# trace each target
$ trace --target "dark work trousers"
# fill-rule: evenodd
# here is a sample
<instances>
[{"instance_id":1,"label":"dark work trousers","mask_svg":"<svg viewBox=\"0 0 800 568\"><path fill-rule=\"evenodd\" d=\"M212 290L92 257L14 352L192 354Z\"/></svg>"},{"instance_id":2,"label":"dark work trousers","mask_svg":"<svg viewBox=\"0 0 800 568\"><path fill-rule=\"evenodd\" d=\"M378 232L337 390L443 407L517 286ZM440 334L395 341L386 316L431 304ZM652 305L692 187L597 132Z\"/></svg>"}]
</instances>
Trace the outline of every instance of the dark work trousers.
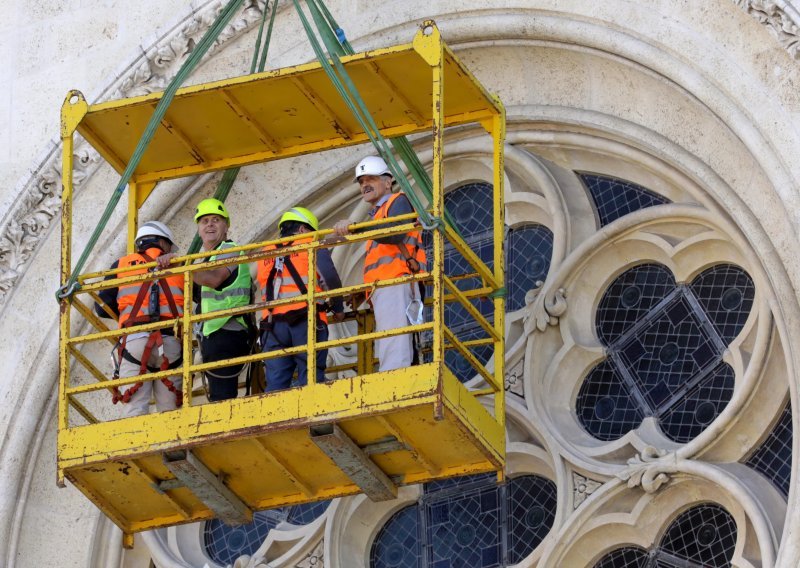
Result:
<instances>
[{"instance_id":1,"label":"dark work trousers","mask_svg":"<svg viewBox=\"0 0 800 568\"><path fill-rule=\"evenodd\" d=\"M247 330L235 330L219 329L207 337L201 337L201 352L205 363L247 355L250 353L249 334ZM217 368L205 372L209 390L208 397L210 401L215 401L236 398L238 393L238 377L244 365L236 365L234 366Z\"/></svg>"},{"instance_id":2,"label":"dark work trousers","mask_svg":"<svg viewBox=\"0 0 800 568\"><path fill-rule=\"evenodd\" d=\"M307 357L306 353L272 359L265 360L266 379L266 391L270 392L288 388L291 383L293 372L297 369L297 386L303 386L307 384ZM285 321L274 320L272 331L267 334L266 341L262 342L264 352L277 350L289 347L307 344L307 321L303 318L300 322L291 324ZM325 376L327 350L317 350L317 382L324 382ZM325 323L317 321L317 342L328 340L328 328Z\"/></svg>"}]
</instances>

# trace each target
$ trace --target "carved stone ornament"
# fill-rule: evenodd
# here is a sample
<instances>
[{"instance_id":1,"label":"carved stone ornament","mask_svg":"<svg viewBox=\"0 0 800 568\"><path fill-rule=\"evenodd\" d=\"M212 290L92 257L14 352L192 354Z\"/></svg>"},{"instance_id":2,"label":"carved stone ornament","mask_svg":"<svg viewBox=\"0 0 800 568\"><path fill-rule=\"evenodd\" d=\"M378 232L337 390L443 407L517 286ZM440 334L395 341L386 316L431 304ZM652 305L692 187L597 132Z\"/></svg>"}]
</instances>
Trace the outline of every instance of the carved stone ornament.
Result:
<instances>
[{"instance_id":1,"label":"carved stone ornament","mask_svg":"<svg viewBox=\"0 0 800 568\"><path fill-rule=\"evenodd\" d=\"M602 484L602 483L581 475L573 471L573 508L576 509L585 501L587 497L594 493Z\"/></svg>"},{"instance_id":2,"label":"carved stone ornament","mask_svg":"<svg viewBox=\"0 0 800 568\"><path fill-rule=\"evenodd\" d=\"M521 397L524 397L524 367L525 359L523 357L516 363L508 368L505 374L505 390Z\"/></svg>"},{"instance_id":3,"label":"carved stone ornament","mask_svg":"<svg viewBox=\"0 0 800 568\"><path fill-rule=\"evenodd\" d=\"M628 467L617 474L618 478L627 482L628 487L632 488L640 486L646 493L654 493L670 480L669 474L678 472L678 457L676 453L670 453L647 445L640 455L628 460Z\"/></svg>"},{"instance_id":4,"label":"carved stone ornament","mask_svg":"<svg viewBox=\"0 0 800 568\"><path fill-rule=\"evenodd\" d=\"M324 568L325 565L324 560L324 540L321 540L313 550L314 551L309 552L305 559L304 559L296 565L296 568Z\"/></svg>"},{"instance_id":5,"label":"carved stone ornament","mask_svg":"<svg viewBox=\"0 0 800 568\"><path fill-rule=\"evenodd\" d=\"M567 308L566 293L565 288L558 288L553 293L547 294L541 292L542 282L538 280L535 289L528 292L525 299L526 305L523 319L525 332L529 334L535 331L544 332L548 326L553 326L557 325L560 317L565 313Z\"/></svg>"},{"instance_id":6,"label":"carved stone ornament","mask_svg":"<svg viewBox=\"0 0 800 568\"><path fill-rule=\"evenodd\" d=\"M762 24L766 25L770 31L795 60L800 60L800 23L798 19L800 15L784 2L778 2L770 0L733 0L737 5L753 16Z\"/></svg>"},{"instance_id":7,"label":"carved stone ornament","mask_svg":"<svg viewBox=\"0 0 800 568\"><path fill-rule=\"evenodd\" d=\"M308 552L306 556L300 562L296 564L296 568L324 568L324 538L317 543L312 551ZM231 568L273 568L276 566L265 559L263 556L256 556L242 555L236 559Z\"/></svg>"},{"instance_id":8,"label":"carved stone ornament","mask_svg":"<svg viewBox=\"0 0 800 568\"><path fill-rule=\"evenodd\" d=\"M24 272L37 248L46 236L53 220L58 215L61 205L61 143L51 141L43 159L35 168L29 178L22 183L19 195L0 226L0 310L5 305L10 291ZM183 25L158 40L124 73L109 85L96 102L151 93L165 88L196 44L226 4L219 1L209 3L191 14ZM221 33L207 54L207 58L258 23L264 10L265 0L248 0L241 11ZM76 194L102 163L98 155L85 141L76 136L74 164L74 190Z\"/></svg>"}]
</instances>

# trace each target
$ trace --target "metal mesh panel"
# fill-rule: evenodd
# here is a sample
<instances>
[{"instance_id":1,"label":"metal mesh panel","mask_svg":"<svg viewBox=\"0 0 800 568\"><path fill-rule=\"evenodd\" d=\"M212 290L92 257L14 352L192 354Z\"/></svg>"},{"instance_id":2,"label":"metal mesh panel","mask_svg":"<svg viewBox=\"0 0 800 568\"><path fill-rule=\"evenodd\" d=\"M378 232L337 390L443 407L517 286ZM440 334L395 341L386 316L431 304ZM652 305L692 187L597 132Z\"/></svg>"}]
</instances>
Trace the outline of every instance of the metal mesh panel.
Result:
<instances>
[{"instance_id":1,"label":"metal mesh panel","mask_svg":"<svg viewBox=\"0 0 800 568\"><path fill-rule=\"evenodd\" d=\"M450 493L459 493L466 489L495 483L497 476L493 471L488 473L455 477L432 481L424 484L423 489L424 494L430 494L447 492Z\"/></svg>"},{"instance_id":2,"label":"metal mesh panel","mask_svg":"<svg viewBox=\"0 0 800 568\"><path fill-rule=\"evenodd\" d=\"M460 568L466 566L477 568L491 568L502 566L502 527L501 522L504 516L501 499L496 487L491 486L467 491L457 496L431 500L425 504L426 541L425 546L429 566L433 568Z\"/></svg>"},{"instance_id":3,"label":"metal mesh panel","mask_svg":"<svg viewBox=\"0 0 800 568\"><path fill-rule=\"evenodd\" d=\"M719 354L712 339L705 331L685 298L679 297L657 313L657 317L643 327L636 326L635 332L620 345L612 347L618 355L617 361L630 374L638 389L645 397L652 411L666 407L676 393L694 377L715 364Z\"/></svg>"},{"instance_id":4,"label":"metal mesh panel","mask_svg":"<svg viewBox=\"0 0 800 568\"><path fill-rule=\"evenodd\" d=\"M508 564L515 564L521 561L535 549L547 535L552 527L554 521L556 506L556 487L553 482L540 476L527 475L511 479L508 483Z\"/></svg>"},{"instance_id":5,"label":"metal mesh panel","mask_svg":"<svg viewBox=\"0 0 800 568\"><path fill-rule=\"evenodd\" d=\"M594 568L648 568L649 553L645 550L637 547L627 547L618 549L607 554L598 562L594 566Z\"/></svg>"},{"instance_id":6,"label":"metal mesh panel","mask_svg":"<svg viewBox=\"0 0 800 568\"><path fill-rule=\"evenodd\" d=\"M270 530L284 522L300 526L311 523L324 513L331 501L327 500L316 502L255 512L251 523L239 526L229 526L216 519L206 522L204 529L204 541L206 553L216 562L225 565L232 563L238 557L245 554L250 555L255 552L266 538Z\"/></svg>"},{"instance_id":7,"label":"metal mesh panel","mask_svg":"<svg viewBox=\"0 0 800 568\"><path fill-rule=\"evenodd\" d=\"M217 519L206 522L204 529L204 543L206 552L211 559L222 565L232 564L240 555L250 555L254 553L266 538L269 531L285 519L285 512L282 508L277 510L261 511L254 513L252 522L246 525L236 526L229 526Z\"/></svg>"},{"instance_id":8,"label":"metal mesh panel","mask_svg":"<svg viewBox=\"0 0 800 568\"><path fill-rule=\"evenodd\" d=\"M601 226L604 226L623 216L638 210L653 206L670 202L668 199L634 183L610 177L583 173L578 173L579 177L583 180L595 204Z\"/></svg>"},{"instance_id":9,"label":"metal mesh panel","mask_svg":"<svg viewBox=\"0 0 800 568\"><path fill-rule=\"evenodd\" d=\"M667 268L654 264L646 264L629 269L618 277L608 289L601 300L597 311L596 328L598 336L604 344L608 345L622 335L656 305L676 288L675 279Z\"/></svg>"},{"instance_id":10,"label":"metal mesh panel","mask_svg":"<svg viewBox=\"0 0 800 568\"><path fill-rule=\"evenodd\" d=\"M480 182L465 185L447 193L444 198L447 211L451 214L463 238L465 239L487 233L491 238L493 222L492 210L493 206L493 187L490 183Z\"/></svg>"},{"instance_id":11,"label":"metal mesh panel","mask_svg":"<svg viewBox=\"0 0 800 568\"><path fill-rule=\"evenodd\" d=\"M421 545L419 535L418 505L411 505L395 513L383 527L378 534L371 548L370 557L370 568L422 568Z\"/></svg>"},{"instance_id":12,"label":"metal mesh panel","mask_svg":"<svg viewBox=\"0 0 800 568\"><path fill-rule=\"evenodd\" d=\"M663 266L648 264L633 268L623 273L609 286L598 307L596 325L598 335L607 346L608 358L589 372L576 398L576 412L584 428L596 438L607 441L617 439L638 425L645 416L656 416L665 435L674 441L684 443L696 437L721 413L732 397L735 380L732 368L721 360L728 345L742 329L753 303L754 291L750 277L739 268L731 265L715 266L698 275L689 286L675 284L673 276Z\"/></svg>"},{"instance_id":13,"label":"metal mesh panel","mask_svg":"<svg viewBox=\"0 0 800 568\"><path fill-rule=\"evenodd\" d=\"M719 334L726 343L730 343L741 331L749 315L754 300L755 290L754 284L750 276L741 269L735 266L727 264L715 266L706 270L696 277L690 287Z\"/></svg>"},{"instance_id":14,"label":"metal mesh panel","mask_svg":"<svg viewBox=\"0 0 800 568\"><path fill-rule=\"evenodd\" d=\"M594 368L590 373L582 385L576 403L578 417L585 429L598 439L608 441L619 439L628 431L636 428L644 417L642 411L610 361L605 361Z\"/></svg>"},{"instance_id":15,"label":"metal mesh panel","mask_svg":"<svg viewBox=\"0 0 800 568\"><path fill-rule=\"evenodd\" d=\"M661 415L659 423L664 434L674 442L685 443L693 439L718 417L732 397L735 381L734 370L726 363L721 363L693 389L687 393L673 406L666 412Z\"/></svg>"},{"instance_id":16,"label":"metal mesh panel","mask_svg":"<svg viewBox=\"0 0 800 568\"><path fill-rule=\"evenodd\" d=\"M490 473L438 481L426 484L418 504L406 508L395 514L379 532L370 552L370 568L425 566L431 568L492 568L509 566L525 558L540 544L552 527L556 506L556 488L553 482L540 476L530 475L520 476L500 485L495 484L496 474Z\"/></svg>"},{"instance_id":17,"label":"metal mesh panel","mask_svg":"<svg viewBox=\"0 0 800 568\"><path fill-rule=\"evenodd\" d=\"M311 523L321 516L327 509L332 500L324 500L315 502L302 504L292 506L288 512L287 521L291 524L301 526L306 525Z\"/></svg>"},{"instance_id":18,"label":"metal mesh panel","mask_svg":"<svg viewBox=\"0 0 800 568\"><path fill-rule=\"evenodd\" d=\"M506 286L507 290L506 305L506 312L517 310L525 306L525 297L527 292L535 288L537 281L544 281L549 271L553 248L553 232L543 225L524 225L510 230L507 239Z\"/></svg>"},{"instance_id":19,"label":"metal mesh panel","mask_svg":"<svg viewBox=\"0 0 800 568\"><path fill-rule=\"evenodd\" d=\"M658 546L649 552L637 547L624 547L606 554L593 568L643 568L651 566L661 568L718 568L731 566L731 560L737 539L737 527L731 515L720 506L713 504L703 504L692 508L684 512L669 525Z\"/></svg>"},{"instance_id":20,"label":"metal mesh panel","mask_svg":"<svg viewBox=\"0 0 800 568\"><path fill-rule=\"evenodd\" d=\"M778 421L766 439L745 463L767 477L778 489L784 496L788 498L791 476L792 448L793 431L792 426L792 415L790 405L787 401Z\"/></svg>"},{"instance_id":21,"label":"metal mesh panel","mask_svg":"<svg viewBox=\"0 0 800 568\"><path fill-rule=\"evenodd\" d=\"M726 567L731 565L730 561L736 544L737 528L732 516L721 507L711 504L706 504L694 507L683 513L670 525L659 546L659 553L673 555L705 567Z\"/></svg>"}]
</instances>

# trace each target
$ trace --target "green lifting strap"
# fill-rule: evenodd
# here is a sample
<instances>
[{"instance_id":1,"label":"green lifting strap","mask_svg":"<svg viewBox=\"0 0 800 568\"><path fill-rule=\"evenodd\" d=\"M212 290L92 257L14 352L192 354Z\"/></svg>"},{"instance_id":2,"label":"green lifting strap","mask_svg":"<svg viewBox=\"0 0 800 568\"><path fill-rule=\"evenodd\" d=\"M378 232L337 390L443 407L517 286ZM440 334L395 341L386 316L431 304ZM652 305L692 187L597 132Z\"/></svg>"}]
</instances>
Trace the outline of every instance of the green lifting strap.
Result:
<instances>
[{"instance_id":1,"label":"green lifting strap","mask_svg":"<svg viewBox=\"0 0 800 568\"><path fill-rule=\"evenodd\" d=\"M229 0L212 25L197 44L195 48L166 88L162 97L159 101L118 183L94 231L88 241L75 267L67 281L56 293L57 300L61 300L74 292L78 286L77 279L119 201L143 155L150 143L176 92L199 62L237 11L243 0Z\"/></svg>"},{"instance_id":2,"label":"green lifting strap","mask_svg":"<svg viewBox=\"0 0 800 568\"><path fill-rule=\"evenodd\" d=\"M323 0L307 0L313 18L329 54L338 56L355 54L354 50L346 38L344 30L340 27L326 7ZM408 140L405 136L390 138L393 147L402 160L415 182L427 199L430 207L433 197L433 183ZM444 216L446 222L456 233L462 236L454 220L445 207ZM392 170L396 180L400 178L396 175L402 172ZM354 90L354 95L360 100L358 92ZM379 153L383 154L380 147L375 146ZM386 160L388 165L390 160Z\"/></svg>"},{"instance_id":3,"label":"green lifting strap","mask_svg":"<svg viewBox=\"0 0 800 568\"><path fill-rule=\"evenodd\" d=\"M278 4L279 0L274 0L272 7L266 38L262 47L261 41L269 5L265 6L256 40L256 44L250 68L250 74L263 71L265 67L267 54L269 47ZM213 197L224 203L240 171L240 167L235 167L225 171L215 192ZM193 254L199 251L202 242L198 234L195 234L186 254Z\"/></svg>"}]
</instances>

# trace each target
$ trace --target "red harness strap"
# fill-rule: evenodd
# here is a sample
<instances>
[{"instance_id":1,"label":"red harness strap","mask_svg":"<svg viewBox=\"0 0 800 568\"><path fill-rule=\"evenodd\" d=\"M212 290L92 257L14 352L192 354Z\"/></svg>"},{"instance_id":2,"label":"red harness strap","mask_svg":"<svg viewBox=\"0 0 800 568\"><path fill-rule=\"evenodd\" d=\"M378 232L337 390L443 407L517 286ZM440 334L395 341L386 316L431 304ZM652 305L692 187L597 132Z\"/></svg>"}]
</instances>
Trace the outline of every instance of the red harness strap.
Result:
<instances>
[{"instance_id":1,"label":"red harness strap","mask_svg":"<svg viewBox=\"0 0 800 568\"><path fill-rule=\"evenodd\" d=\"M170 369L170 363L163 347L163 336L160 330L155 330L150 333L141 357L139 374L146 374L148 370L147 362L149 361L153 348L157 347L161 354L160 370L164 371ZM133 395L143 386L143 382L137 382L123 393L117 387L113 387L112 398L112 403L116 405L117 402L128 403ZM169 304L173 317L179 317L178 308L171 291L165 280L159 278L158 282ZM143 282L137 294L131 313L136 315L141 308L145 296L150 288L149 282ZM176 397L176 407L182 407L183 394L167 376L160 380ZM129 327L143 323L150 323L151 315L131 317L122 326ZM127 336L123 336L119 343L118 354L120 365L124 355ZM144 253L139 253L149 262L155 261ZM118 378L119 368L118 366L114 378Z\"/></svg>"}]
</instances>

